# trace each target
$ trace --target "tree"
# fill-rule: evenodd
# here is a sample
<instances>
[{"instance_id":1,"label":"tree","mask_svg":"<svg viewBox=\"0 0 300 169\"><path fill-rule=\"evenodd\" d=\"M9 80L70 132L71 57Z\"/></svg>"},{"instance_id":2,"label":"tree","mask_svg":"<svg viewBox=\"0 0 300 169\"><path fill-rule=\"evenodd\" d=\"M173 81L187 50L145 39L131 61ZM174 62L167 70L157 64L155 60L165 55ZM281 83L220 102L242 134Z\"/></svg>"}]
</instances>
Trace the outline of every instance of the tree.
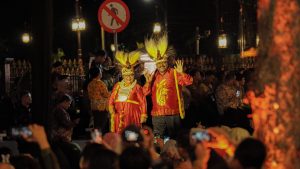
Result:
<instances>
[{"instance_id":1,"label":"tree","mask_svg":"<svg viewBox=\"0 0 300 169\"><path fill-rule=\"evenodd\" d=\"M268 155L265 168L280 169L295 169L300 168L299 152L300 144L300 69L299 65L300 61L300 0L259 0L258 7L259 35L260 39L259 54L255 78L256 84L255 89L248 93L253 111L253 118L255 129L255 135L265 143L268 149Z\"/></svg>"}]
</instances>

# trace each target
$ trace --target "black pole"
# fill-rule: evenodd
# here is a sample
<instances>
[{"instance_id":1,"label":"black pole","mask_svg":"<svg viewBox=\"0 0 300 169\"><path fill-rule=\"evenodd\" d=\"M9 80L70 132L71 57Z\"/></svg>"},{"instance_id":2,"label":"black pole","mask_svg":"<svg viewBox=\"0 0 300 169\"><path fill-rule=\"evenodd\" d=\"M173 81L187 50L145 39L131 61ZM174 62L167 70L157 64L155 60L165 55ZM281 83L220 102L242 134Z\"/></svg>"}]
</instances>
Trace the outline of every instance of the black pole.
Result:
<instances>
[{"instance_id":1,"label":"black pole","mask_svg":"<svg viewBox=\"0 0 300 169\"><path fill-rule=\"evenodd\" d=\"M50 83L50 69L52 49L52 45L53 19L53 0L33 0L34 9L33 12L33 50L31 59L32 67L32 93L33 101L32 110L34 118L36 122L47 126L47 118L49 113Z\"/></svg>"},{"instance_id":2,"label":"black pole","mask_svg":"<svg viewBox=\"0 0 300 169\"><path fill-rule=\"evenodd\" d=\"M166 34L168 31L168 7L167 4L168 6L167 2L168 4L167 0L164 0L164 23Z\"/></svg>"},{"instance_id":3,"label":"black pole","mask_svg":"<svg viewBox=\"0 0 300 169\"><path fill-rule=\"evenodd\" d=\"M81 39L81 34L80 30L77 30L77 45L78 49L77 50L77 54L78 58L82 58L82 54ZM75 3L75 9L76 19L79 19L81 17L81 13L80 4L79 0L76 0Z\"/></svg>"},{"instance_id":4,"label":"black pole","mask_svg":"<svg viewBox=\"0 0 300 169\"><path fill-rule=\"evenodd\" d=\"M215 59L216 57L217 63L216 61L217 65L217 69L220 70L222 66L222 61L219 47L218 46L218 39L220 31L220 18L221 14L220 9L220 4L219 0L215 0L216 13L215 24L216 22L215 31L214 45L213 45L216 50L214 52L216 56Z\"/></svg>"}]
</instances>

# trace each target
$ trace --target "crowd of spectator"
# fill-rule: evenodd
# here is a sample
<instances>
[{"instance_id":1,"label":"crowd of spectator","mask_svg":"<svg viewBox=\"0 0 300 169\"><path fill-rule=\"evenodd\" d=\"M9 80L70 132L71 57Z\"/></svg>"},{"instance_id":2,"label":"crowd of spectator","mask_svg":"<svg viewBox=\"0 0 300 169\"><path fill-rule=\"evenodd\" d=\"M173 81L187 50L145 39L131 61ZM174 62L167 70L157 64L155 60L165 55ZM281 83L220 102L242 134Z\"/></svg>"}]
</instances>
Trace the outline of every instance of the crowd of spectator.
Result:
<instances>
[{"instance_id":1,"label":"crowd of spectator","mask_svg":"<svg viewBox=\"0 0 300 169\"><path fill-rule=\"evenodd\" d=\"M246 94L250 71L245 69L234 72L202 72L196 68L190 68L184 71L193 77L193 84L182 89L186 114L186 118L181 121L182 125L181 130L176 132L171 138L167 135L163 138L155 136L152 131L152 123L150 118L140 127L129 125L119 133L109 133L109 115L105 106L91 106L95 103L101 102L101 98L107 100L114 84L120 80L120 72L102 50L90 54L95 58L91 63L88 75L81 96L87 110L80 109L81 116L76 115L79 110L74 102L68 81L68 76L60 74L60 63L54 63L51 78L52 93L50 100L50 109L48 126L42 126L35 124L30 110L31 96L30 91L25 91L20 94L20 101L16 107L14 124L18 124L18 127L28 126L30 132L29 135L23 133L18 137L14 138L18 143L19 155L13 155L11 151L4 147L0 148L1 158L0 169L10 168L35 169L43 168L50 169L145 169L151 168L156 169L203 169L218 168L242 169L251 168L256 169L261 168L266 157L266 149L263 143L252 137L253 127L249 118L251 111L249 105L243 103ZM76 126L89 133L84 146L80 146L72 142L76 134ZM136 80L142 86L145 81L143 74L143 63L136 65ZM151 110L151 100L147 96L148 116ZM96 83L100 83L104 87L95 89ZM93 89L101 91L99 95L94 95ZM82 118L83 113L88 118Z\"/></svg>"},{"instance_id":2,"label":"crowd of spectator","mask_svg":"<svg viewBox=\"0 0 300 169\"><path fill-rule=\"evenodd\" d=\"M113 133L106 133L103 137L98 130L91 131L93 134L99 132L88 141L82 150L74 145L72 146L65 143L61 149L61 152L57 151L57 145L50 144L47 139L46 133L43 127L37 124L29 125L30 132L31 130L33 135L22 135L23 139L29 142L35 142L39 147L40 155L36 157L29 153L25 153L13 156L9 149L2 147L0 150L2 161L0 168L31 169L37 169L41 168L52 169L66 168L95 169L147 169L151 168L158 169L204 169L208 168L221 169L243 169L250 168L257 169L262 167L266 156L266 149L264 144L255 138L247 136L243 136L243 138L235 138L227 131L221 127L201 128L193 128L190 130L183 130L179 132L176 139L164 140L154 137L151 128L144 126L140 128L133 125L129 125L123 130L121 134ZM202 136L197 136L197 134L202 133ZM204 137L205 133L209 138Z\"/></svg>"}]
</instances>

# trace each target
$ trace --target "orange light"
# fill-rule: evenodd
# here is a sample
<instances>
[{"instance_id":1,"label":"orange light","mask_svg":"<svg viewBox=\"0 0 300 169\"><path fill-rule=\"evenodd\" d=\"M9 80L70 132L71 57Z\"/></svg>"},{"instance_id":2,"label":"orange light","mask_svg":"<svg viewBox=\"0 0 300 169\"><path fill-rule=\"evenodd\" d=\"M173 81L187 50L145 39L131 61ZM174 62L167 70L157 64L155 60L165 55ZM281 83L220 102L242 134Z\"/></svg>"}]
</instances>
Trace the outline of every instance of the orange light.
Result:
<instances>
[{"instance_id":1,"label":"orange light","mask_svg":"<svg viewBox=\"0 0 300 169\"><path fill-rule=\"evenodd\" d=\"M273 166L271 167L276 167L277 166L277 162L276 161L272 161L271 165Z\"/></svg>"},{"instance_id":2,"label":"orange light","mask_svg":"<svg viewBox=\"0 0 300 169\"><path fill-rule=\"evenodd\" d=\"M279 128L277 127L276 126L273 130L274 134L279 134Z\"/></svg>"},{"instance_id":3,"label":"orange light","mask_svg":"<svg viewBox=\"0 0 300 169\"><path fill-rule=\"evenodd\" d=\"M144 129L143 131L145 135L149 135L149 130L148 129Z\"/></svg>"},{"instance_id":4,"label":"orange light","mask_svg":"<svg viewBox=\"0 0 300 169\"><path fill-rule=\"evenodd\" d=\"M277 110L279 109L279 104L278 103L274 103L273 106L274 109Z\"/></svg>"}]
</instances>

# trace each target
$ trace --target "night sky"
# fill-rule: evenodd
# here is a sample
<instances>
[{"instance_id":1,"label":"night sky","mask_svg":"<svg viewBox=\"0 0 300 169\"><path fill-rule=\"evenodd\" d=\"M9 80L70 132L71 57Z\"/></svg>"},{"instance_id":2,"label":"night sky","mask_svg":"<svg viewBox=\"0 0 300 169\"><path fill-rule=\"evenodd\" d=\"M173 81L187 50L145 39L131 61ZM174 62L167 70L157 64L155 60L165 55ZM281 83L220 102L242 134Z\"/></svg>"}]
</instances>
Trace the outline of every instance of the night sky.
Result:
<instances>
[{"instance_id":1,"label":"night sky","mask_svg":"<svg viewBox=\"0 0 300 169\"><path fill-rule=\"evenodd\" d=\"M123 32L119 33L119 43L123 44L127 50L134 50L136 41L142 42L145 36L151 34L153 22L157 20L163 21L163 12L166 8L168 12L168 30L170 42L175 48L180 55L192 55L194 51L195 41L195 32L197 25L200 29L200 33L209 30L211 31L211 36L207 38L202 39L200 44L202 53L213 53L215 42L215 37L217 34L217 17L216 4L215 0L168 0L166 7L163 0L124 0L131 12L131 19L128 26ZM32 14L33 5L30 0L26 1L10 0L11 1L2 2L0 12L1 20L2 24L0 34L0 50L8 49L8 53L14 57L20 57L25 56L23 52L28 46L21 45L20 36L24 29L31 30ZM54 11L53 15L54 31L53 43L54 51L58 48L63 48L66 56L72 58L76 56L76 33L71 31L71 20L75 15L75 0L53 0ZM82 10L82 14L87 23L87 30L82 33L82 46L84 55L96 48L100 48L100 27L97 18L97 12L99 7L103 0L81 0ZM232 37L236 37L238 32L238 11L239 7L238 0L221 0L219 11L224 17L225 29L231 32ZM107 33L106 36L107 49L112 40L112 34ZM156 16L155 4L158 4L158 16Z\"/></svg>"}]
</instances>

